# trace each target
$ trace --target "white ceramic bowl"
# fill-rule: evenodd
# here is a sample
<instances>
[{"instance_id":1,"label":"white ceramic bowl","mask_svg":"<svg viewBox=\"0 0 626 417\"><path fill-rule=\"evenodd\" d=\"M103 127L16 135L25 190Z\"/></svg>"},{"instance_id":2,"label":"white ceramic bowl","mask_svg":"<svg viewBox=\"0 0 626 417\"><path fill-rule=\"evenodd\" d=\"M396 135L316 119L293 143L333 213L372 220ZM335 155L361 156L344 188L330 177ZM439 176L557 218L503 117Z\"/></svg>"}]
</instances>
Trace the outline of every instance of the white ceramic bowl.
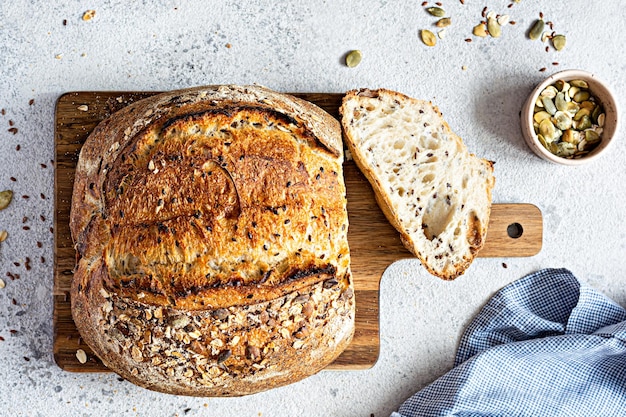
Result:
<instances>
[{"instance_id":1,"label":"white ceramic bowl","mask_svg":"<svg viewBox=\"0 0 626 417\"><path fill-rule=\"evenodd\" d=\"M543 159L554 163L571 166L584 164L597 159L609 149L618 130L619 124L617 103L608 86L591 73L580 70L565 70L552 75L535 87L524 105L521 115L521 126L524 139L530 148ZM556 156L543 146L539 141L533 127L534 105L540 94L547 86L554 84L558 80L569 81L580 79L588 83L591 94L602 104L605 114L605 120L600 144L589 153L578 159L572 159Z\"/></svg>"}]
</instances>

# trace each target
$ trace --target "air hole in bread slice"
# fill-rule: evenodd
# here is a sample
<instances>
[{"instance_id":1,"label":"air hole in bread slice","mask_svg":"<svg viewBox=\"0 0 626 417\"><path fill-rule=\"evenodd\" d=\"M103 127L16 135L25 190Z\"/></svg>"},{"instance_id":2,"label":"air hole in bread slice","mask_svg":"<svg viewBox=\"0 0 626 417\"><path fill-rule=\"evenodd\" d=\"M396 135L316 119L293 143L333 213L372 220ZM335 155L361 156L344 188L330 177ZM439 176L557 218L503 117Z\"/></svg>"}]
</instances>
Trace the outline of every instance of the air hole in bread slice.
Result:
<instances>
[{"instance_id":1,"label":"air hole in bread slice","mask_svg":"<svg viewBox=\"0 0 626 417\"><path fill-rule=\"evenodd\" d=\"M396 140L394 144L394 149L400 149L404 148L405 144L405 141L403 140Z\"/></svg>"},{"instance_id":2,"label":"air hole in bread slice","mask_svg":"<svg viewBox=\"0 0 626 417\"><path fill-rule=\"evenodd\" d=\"M436 150L440 149L441 145L440 143L432 139L438 139L438 133L433 131L430 138L424 138L427 139L426 147L431 150Z\"/></svg>"},{"instance_id":3,"label":"air hole in bread slice","mask_svg":"<svg viewBox=\"0 0 626 417\"><path fill-rule=\"evenodd\" d=\"M433 203L427 209L422 218L422 229L426 237L431 241L449 228L454 218L454 214L456 209L454 205L447 203L448 199L433 199Z\"/></svg>"},{"instance_id":4,"label":"air hole in bread slice","mask_svg":"<svg viewBox=\"0 0 626 417\"><path fill-rule=\"evenodd\" d=\"M469 178L466 174L463 178L462 183L462 188L465 189L466 189L468 185Z\"/></svg>"},{"instance_id":5,"label":"air hole in bread slice","mask_svg":"<svg viewBox=\"0 0 626 417\"><path fill-rule=\"evenodd\" d=\"M427 174L422 177L422 181L423 183L427 183L432 182L435 178L436 177L434 173L431 173Z\"/></svg>"}]
</instances>

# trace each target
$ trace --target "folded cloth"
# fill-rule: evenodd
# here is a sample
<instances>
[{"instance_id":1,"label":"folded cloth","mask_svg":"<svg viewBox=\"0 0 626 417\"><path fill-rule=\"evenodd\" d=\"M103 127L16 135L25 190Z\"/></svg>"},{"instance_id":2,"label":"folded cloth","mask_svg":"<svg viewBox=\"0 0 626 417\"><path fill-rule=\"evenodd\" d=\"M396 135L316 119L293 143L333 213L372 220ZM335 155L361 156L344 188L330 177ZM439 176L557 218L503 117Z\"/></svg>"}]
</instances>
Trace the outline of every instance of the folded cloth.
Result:
<instances>
[{"instance_id":1,"label":"folded cloth","mask_svg":"<svg viewBox=\"0 0 626 417\"><path fill-rule=\"evenodd\" d=\"M469 416L569 416L626 416L626 310L590 287L580 283L567 269L545 269L522 278L503 288L492 297L470 324L462 336L453 369L446 374L405 401L392 417Z\"/></svg>"}]
</instances>

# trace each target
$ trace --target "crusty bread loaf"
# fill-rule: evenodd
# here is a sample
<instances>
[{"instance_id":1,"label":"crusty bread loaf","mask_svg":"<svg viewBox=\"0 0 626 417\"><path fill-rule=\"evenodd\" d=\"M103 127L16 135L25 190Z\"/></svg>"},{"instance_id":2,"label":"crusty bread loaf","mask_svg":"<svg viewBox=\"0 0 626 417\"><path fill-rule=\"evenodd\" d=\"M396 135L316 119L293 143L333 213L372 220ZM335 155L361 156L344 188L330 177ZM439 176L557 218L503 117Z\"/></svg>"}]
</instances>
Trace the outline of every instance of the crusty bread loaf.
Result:
<instances>
[{"instance_id":1,"label":"crusty bread loaf","mask_svg":"<svg viewBox=\"0 0 626 417\"><path fill-rule=\"evenodd\" d=\"M324 368L346 348L353 336L355 308L347 236L348 221L342 168L343 152L339 122L311 103L257 86L210 86L160 94L131 104L100 123L84 144L77 165L70 224L78 259L71 290L72 314L81 336L105 365L128 380L147 388L168 393L201 396L239 396L295 382Z\"/></svg>"},{"instance_id":2,"label":"crusty bread loaf","mask_svg":"<svg viewBox=\"0 0 626 417\"><path fill-rule=\"evenodd\" d=\"M357 165L371 183L379 205L392 225L399 231L404 245L419 258L430 273L447 280L456 278L468 268L485 241L491 208L491 191L495 183L493 175L493 163L470 154L460 138L452 132L440 113L430 102L414 99L393 91L364 89L347 92L340 110L347 145Z\"/></svg>"}]
</instances>

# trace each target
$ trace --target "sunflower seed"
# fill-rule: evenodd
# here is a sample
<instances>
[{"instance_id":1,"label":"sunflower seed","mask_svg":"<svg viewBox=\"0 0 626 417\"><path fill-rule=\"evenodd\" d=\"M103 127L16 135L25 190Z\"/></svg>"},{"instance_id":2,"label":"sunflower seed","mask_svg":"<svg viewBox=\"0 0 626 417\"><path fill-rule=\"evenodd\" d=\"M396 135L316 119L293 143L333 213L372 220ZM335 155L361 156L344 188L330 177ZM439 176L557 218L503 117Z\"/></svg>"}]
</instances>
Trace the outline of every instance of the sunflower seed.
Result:
<instances>
[{"instance_id":1,"label":"sunflower seed","mask_svg":"<svg viewBox=\"0 0 626 417\"><path fill-rule=\"evenodd\" d=\"M131 356L136 362L140 362L143 360L143 356L141 351L137 346L133 346L131 350Z\"/></svg>"},{"instance_id":2,"label":"sunflower seed","mask_svg":"<svg viewBox=\"0 0 626 417\"><path fill-rule=\"evenodd\" d=\"M84 350L82 349L78 349L76 352L76 357L81 364L83 364L87 362L87 356Z\"/></svg>"}]
</instances>

